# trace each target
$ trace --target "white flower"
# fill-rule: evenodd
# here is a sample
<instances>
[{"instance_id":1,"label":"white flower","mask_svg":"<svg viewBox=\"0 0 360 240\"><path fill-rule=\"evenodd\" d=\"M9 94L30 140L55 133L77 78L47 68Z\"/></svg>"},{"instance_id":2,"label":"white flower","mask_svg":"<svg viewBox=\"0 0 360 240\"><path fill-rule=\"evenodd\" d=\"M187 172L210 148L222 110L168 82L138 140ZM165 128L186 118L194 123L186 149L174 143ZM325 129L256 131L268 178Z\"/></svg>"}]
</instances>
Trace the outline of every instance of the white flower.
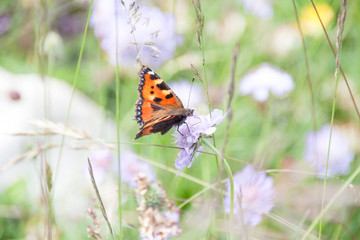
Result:
<instances>
[{"instance_id":1,"label":"white flower","mask_svg":"<svg viewBox=\"0 0 360 240\"><path fill-rule=\"evenodd\" d=\"M121 180L122 182L127 184L131 187L134 188L137 186L136 181L136 179L139 174L140 173L146 176L150 181L155 181L156 177L151 165L140 160L137 157L131 150L125 150L120 154L121 168ZM115 165L117 171L117 159L115 159L116 164Z\"/></svg>"},{"instance_id":2,"label":"white flower","mask_svg":"<svg viewBox=\"0 0 360 240\"><path fill-rule=\"evenodd\" d=\"M271 1L267 0L240 0L241 1L244 7L245 12L247 12L256 16L261 19L268 20L272 18L273 16L273 10L272 6Z\"/></svg>"},{"instance_id":3,"label":"white flower","mask_svg":"<svg viewBox=\"0 0 360 240\"><path fill-rule=\"evenodd\" d=\"M244 224L249 224L255 226L260 223L262 218L262 214L270 212L270 211L274 205L273 202L275 191L273 187L273 179L270 177L266 177L266 173L262 172L257 173L252 166L246 166L242 171L237 173L233 175L234 181L234 206L233 208L235 216L240 220L240 216L242 216L242 220ZM227 195L224 199L225 211L228 215L230 212L230 185L227 181Z\"/></svg>"},{"instance_id":4,"label":"white flower","mask_svg":"<svg viewBox=\"0 0 360 240\"><path fill-rule=\"evenodd\" d=\"M279 97L283 97L294 88L294 83L292 77L288 74L266 63L263 63L256 69L243 77L240 83L239 90L243 95L252 94L255 100L261 102L266 101L269 96L270 91L274 94Z\"/></svg>"},{"instance_id":5,"label":"white flower","mask_svg":"<svg viewBox=\"0 0 360 240\"><path fill-rule=\"evenodd\" d=\"M43 52L49 55L57 56L61 55L63 46L63 41L61 37L58 33L51 31L46 35L46 36L43 43ZM41 50L41 45L40 48Z\"/></svg>"},{"instance_id":6,"label":"white flower","mask_svg":"<svg viewBox=\"0 0 360 240\"><path fill-rule=\"evenodd\" d=\"M115 23L118 23L118 49L119 65L128 66L135 63L139 52L143 63L147 65L158 66L169 59L173 57L177 44L178 37L175 33L175 20L172 14L162 12L159 8L149 7L143 3L140 5L136 4L132 5L133 1L124 0L127 11L120 1L116 1L116 6L113 0L103 0L94 3L94 9L90 21L91 26L93 26L95 35L101 42L101 48L107 53L110 64L116 65L116 28Z\"/></svg>"},{"instance_id":7,"label":"white flower","mask_svg":"<svg viewBox=\"0 0 360 240\"><path fill-rule=\"evenodd\" d=\"M195 151L201 151L202 147L198 145L199 138L203 136L207 136L213 134L216 130L215 124L216 125L220 124L226 116L221 110L215 109L212 113L211 118L209 114L204 116L199 116L195 115L187 117L185 123L179 126L179 129L172 135L176 137L175 141L178 145L179 148L183 148L178 154L178 159L176 160L175 167L181 171L185 167L190 168L195 157L200 153Z\"/></svg>"},{"instance_id":8,"label":"white flower","mask_svg":"<svg viewBox=\"0 0 360 240\"><path fill-rule=\"evenodd\" d=\"M192 83L191 82L184 79L180 79L180 81L175 82L171 82L168 84L170 87L176 94L180 99L186 108L188 108L192 109L196 106L206 103L206 99L202 88L199 84L195 83L193 84L192 89L191 88ZM187 106L188 101L190 92L190 88L191 90L191 96L190 94L189 106Z\"/></svg>"},{"instance_id":9,"label":"white flower","mask_svg":"<svg viewBox=\"0 0 360 240\"><path fill-rule=\"evenodd\" d=\"M329 140L330 132L330 125L328 124L322 127L319 131L315 132L309 132L306 137L305 151L304 156L305 161L317 169L317 173L323 176L319 176L321 179L325 175L327 158ZM331 142L329 160L327 176L332 176L338 174L342 175L349 173L349 164L353 161L354 157L354 153L350 149L350 144L348 140L342 137L338 131L333 128Z\"/></svg>"},{"instance_id":10,"label":"white flower","mask_svg":"<svg viewBox=\"0 0 360 240\"><path fill-rule=\"evenodd\" d=\"M269 51L280 56L284 56L290 52L290 51L295 49L300 46L301 40L299 33L299 32L294 26L289 24L285 24L277 28L274 32L270 40L269 45Z\"/></svg>"}]
</instances>

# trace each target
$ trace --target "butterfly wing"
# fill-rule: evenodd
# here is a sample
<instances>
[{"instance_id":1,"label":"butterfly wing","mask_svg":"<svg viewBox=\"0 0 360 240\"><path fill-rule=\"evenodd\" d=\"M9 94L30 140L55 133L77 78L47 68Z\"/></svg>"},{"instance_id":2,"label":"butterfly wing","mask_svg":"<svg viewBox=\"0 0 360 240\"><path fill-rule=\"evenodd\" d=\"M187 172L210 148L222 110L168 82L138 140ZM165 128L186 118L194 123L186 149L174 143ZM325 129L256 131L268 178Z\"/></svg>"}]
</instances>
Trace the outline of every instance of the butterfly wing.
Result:
<instances>
[{"instance_id":1,"label":"butterfly wing","mask_svg":"<svg viewBox=\"0 0 360 240\"><path fill-rule=\"evenodd\" d=\"M143 66L138 74L140 79L138 87L138 93L140 98L151 103L165 106L169 106L177 108L183 108L183 105L181 101L165 82L153 71L149 67Z\"/></svg>"},{"instance_id":2,"label":"butterfly wing","mask_svg":"<svg viewBox=\"0 0 360 240\"><path fill-rule=\"evenodd\" d=\"M135 140L141 137L152 133L156 133L161 132L162 136L163 135L169 131L174 125L178 124L183 121L184 117L185 116L177 115L170 115L165 117L152 120L147 124L140 128L140 130L136 135Z\"/></svg>"},{"instance_id":3,"label":"butterfly wing","mask_svg":"<svg viewBox=\"0 0 360 240\"><path fill-rule=\"evenodd\" d=\"M170 130L173 125L178 124L183 121L186 116L183 114L185 110L181 101L176 95L160 77L148 67L143 66L139 73L140 81L138 87L138 92L140 99L137 100L135 107L135 119L140 126L139 131L134 139L153 133L161 132L161 134L164 134Z\"/></svg>"}]
</instances>

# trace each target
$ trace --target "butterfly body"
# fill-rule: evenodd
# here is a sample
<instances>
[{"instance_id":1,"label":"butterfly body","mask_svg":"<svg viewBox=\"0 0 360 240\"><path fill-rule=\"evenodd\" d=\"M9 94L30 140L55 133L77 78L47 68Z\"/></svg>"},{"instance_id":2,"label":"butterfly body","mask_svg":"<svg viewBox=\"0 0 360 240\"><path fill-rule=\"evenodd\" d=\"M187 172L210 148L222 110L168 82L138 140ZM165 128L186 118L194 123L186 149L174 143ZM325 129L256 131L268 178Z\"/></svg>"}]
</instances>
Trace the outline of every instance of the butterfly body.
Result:
<instances>
[{"instance_id":1,"label":"butterfly body","mask_svg":"<svg viewBox=\"0 0 360 240\"><path fill-rule=\"evenodd\" d=\"M154 133L161 132L162 135L166 133L174 126L179 126L186 120L187 116L191 116L193 114L193 110L184 108L182 102L161 78L153 71L149 67L143 66L142 67L138 74L139 78L138 93L140 98L137 101L135 105L135 116L134 118L140 126L139 131L134 139L137 139L143 136Z\"/></svg>"}]
</instances>

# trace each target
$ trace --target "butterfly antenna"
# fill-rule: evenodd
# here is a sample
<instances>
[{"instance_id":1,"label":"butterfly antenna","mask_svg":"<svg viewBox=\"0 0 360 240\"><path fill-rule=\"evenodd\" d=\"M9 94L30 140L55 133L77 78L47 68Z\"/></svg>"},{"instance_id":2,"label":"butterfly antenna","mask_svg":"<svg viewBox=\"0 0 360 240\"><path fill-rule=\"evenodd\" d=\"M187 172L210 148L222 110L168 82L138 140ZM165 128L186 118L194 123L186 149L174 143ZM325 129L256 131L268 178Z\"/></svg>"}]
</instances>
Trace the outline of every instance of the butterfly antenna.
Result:
<instances>
[{"instance_id":1,"label":"butterfly antenna","mask_svg":"<svg viewBox=\"0 0 360 240\"><path fill-rule=\"evenodd\" d=\"M195 78L196 77L193 77L190 90L188 99L187 108L189 108L189 105L191 93L193 85Z\"/></svg>"}]
</instances>

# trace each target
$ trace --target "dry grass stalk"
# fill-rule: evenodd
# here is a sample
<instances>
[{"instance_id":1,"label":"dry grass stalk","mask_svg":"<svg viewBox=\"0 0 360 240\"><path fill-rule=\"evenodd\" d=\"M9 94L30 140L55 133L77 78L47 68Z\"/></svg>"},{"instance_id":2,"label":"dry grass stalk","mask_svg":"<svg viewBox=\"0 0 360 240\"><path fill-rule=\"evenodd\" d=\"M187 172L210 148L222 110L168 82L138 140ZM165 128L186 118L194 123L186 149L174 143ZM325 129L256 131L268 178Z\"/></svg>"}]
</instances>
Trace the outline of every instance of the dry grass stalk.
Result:
<instances>
[{"instance_id":1,"label":"dry grass stalk","mask_svg":"<svg viewBox=\"0 0 360 240\"><path fill-rule=\"evenodd\" d=\"M193 64L191 64L191 69L193 72L198 78L201 83L204 83L200 74Z\"/></svg>"},{"instance_id":2,"label":"dry grass stalk","mask_svg":"<svg viewBox=\"0 0 360 240\"><path fill-rule=\"evenodd\" d=\"M200 0L192 0L192 4L193 4L196 17L196 23L197 29L196 27L197 42L200 49L202 48L202 39L204 23L204 17L202 13Z\"/></svg>"},{"instance_id":3,"label":"dry grass stalk","mask_svg":"<svg viewBox=\"0 0 360 240\"><path fill-rule=\"evenodd\" d=\"M348 91L350 95L355 109L357 113L359 120L360 118L360 112L356 102L350 86L348 81L341 66L341 64L339 64L339 68L342 75L347 86ZM311 0L313 6L319 20L321 24L328 42L335 57L336 57L336 53L332 44L329 37L325 27L321 19L315 4L313 0Z\"/></svg>"},{"instance_id":4,"label":"dry grass stalk","mask_svg":"<svg viewBox=\"0 0 360 240\"><path fill-rule=\"evenodd\" d=\"M96 183L93 172L92 166L90 161L88 158L88 168L91 179L92 184L96 194L96 196L99 202L100 206L101 212L105 221L106 221L108 227L111 235L113 240L114 238L113 231L109 220L107 216L106 210L102 200L98 189Z\"/></svg>"},{"instance_id":5,"label":"dry grass stalk","mask_svg":"<svg viewBox=\"0 0 360 240\"><path fill-rule=\"evenodd\" d=\"M317 124L316 121L316 114L315 103L313 87L310 71L310 67L308 57L305 41L304 37L299 18L296 5L295 0L292 0L294 11L297 23L297 25L302 41L302 46L303 48L305 61L306 71L307 80L310 92L311 102L312 119L313 125L313 130L315 133Z\"/></svg>"},{"instance_id":6,"label":"dry grass stalk","mask_svg":"<svg viewBox=\"0 0 360 240\"><path fill-rule=\"evenodd\" d=\"M41 170L40 179L42 195L43 199L43 203L45 215L44 217L45 221L45 239L49 240L52 239L52 229L53 217L52 206L52 202L50 194L52 189L52 173L51 169L46 160L44 157L44 153L41 156Z\"/></svg>"},{"instance_id":7,"label":"dry grass stalk","mask_svg":"<svg viewBox=\"0 0 360 240\"><path fill-rule=\"evenodd\" d=\"M226 129L225 138L222 150L222 155L224 155L226 146L228 144L230 132L230 127L233 117L233 112L230 110L232 101L234 96L235 82L235 76L236 66L239 50L239 48L240 42L238 41L233 51L231 68L230 73L230 79L228 87L228 94L229 96L227 104L228 117L228 121Z\"/></svg>"},{"instance_id":8,"label":"dry grass stalk","mask_svg":"<svg viewBox=\"0 0 360 240\"><path fill-rule=\"evenodd\" d=\"M341 49L342 40L342 36L344 28L344 24L346 16L346 8L347 0L343 0L343 5L341 10L339 11L337 21L336 48L336 61L335 76L336 80L338 76L339 60Z\"/></svg>"},{"instance_id":9,"label":"dry grass stalk","mask_svg":"<svg viewBox=\"0 0 360 240\"><path fill-rule=\"evenodd\" d=\"M41 120L35 119L33 120L29 120L28 123L36 127L43 129L43 131L28 131L15 133L12 135L17 136L28 136L49 135L61 135L69 137L74 139L81 140L91 140L91 138L86 132L79 130L73 129L61 123L57 123L47 120Z\"/></svg>"},{"instance_id":10,"label":"dry grass stalk","mask_svg":"<svg viewBox=\"0 0 360 240\"><path fill-rule=\"evenodd\" d=\"M6 163L2 166L0 168L0 173L3 171L5 171L19 162L26 159L33 159L39 155L40 154L48 150L57 146L56 144L44 144L46 145L37 146L37 145L35 146L30 150L13 158Z\"/></svg>"},{"instance_id":11,"label":"dry grass stalk","mask_svg":"<svg viewBox=\"0 0 360 240\"><path fill-rule=\"evenodd\" d=\"M43 120L33 119L35 120L28 121L28 123L34 126L42 129L43 130L35 131L27 131L19 132L12 134L15 136L29 136L52 135L57 135L64 136L75 139L76 140L88 140L94 142L110 149L115 150L117 149L115 145L111 144L109 144L100 139L97 139L93 138L84 131L72 128L69 127L61 123L57 123L47 120ZM51 145L51 147L55 147L57 145Z\"/></svg>"}]
</instances>

